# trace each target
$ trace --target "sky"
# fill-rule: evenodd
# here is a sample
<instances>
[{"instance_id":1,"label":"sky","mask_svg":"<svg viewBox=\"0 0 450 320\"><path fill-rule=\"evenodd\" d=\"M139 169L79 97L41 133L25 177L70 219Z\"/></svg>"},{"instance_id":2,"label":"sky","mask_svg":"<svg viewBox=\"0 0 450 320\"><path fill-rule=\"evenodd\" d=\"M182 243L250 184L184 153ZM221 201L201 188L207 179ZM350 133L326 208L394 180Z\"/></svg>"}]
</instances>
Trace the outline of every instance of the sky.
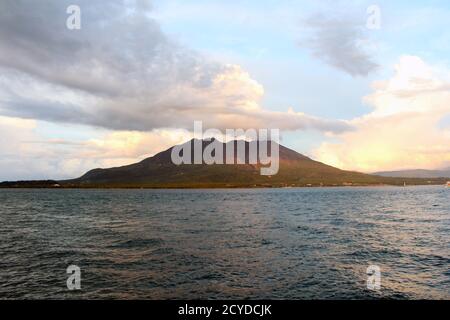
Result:
<instances>
[{"instance_id":1,"label":"sky","mask_svg":"<svg viewBox=\"0 0 450 320\"><path fill-rule=\"evenodd\" d=\"M136 162L192 138L193 121L203 121L205 128L229 129L238 128L279 128L282 134L282 144L317 160L343 169L367 172L420 168L433 169L450 167L450 3L446 1L295 1L255 0L239 1L197 0L78 0L2 0L0 4L0 180L74 178L93 168L117 166ZM66 9L73 4L80 8L80 28L70 29L66 24L72 13Z\"/></svg>"}]
</instances>

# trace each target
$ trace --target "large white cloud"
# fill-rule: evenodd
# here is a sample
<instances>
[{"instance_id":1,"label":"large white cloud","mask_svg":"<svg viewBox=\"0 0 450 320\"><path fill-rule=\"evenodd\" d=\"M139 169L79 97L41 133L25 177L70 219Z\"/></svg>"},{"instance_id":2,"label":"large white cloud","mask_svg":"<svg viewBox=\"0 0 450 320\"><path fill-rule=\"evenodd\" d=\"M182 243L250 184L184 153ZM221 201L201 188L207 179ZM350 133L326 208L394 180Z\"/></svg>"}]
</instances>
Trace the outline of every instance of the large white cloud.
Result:
<instances>
[{"instance_id":1,"label":"large white cloud","mask_svg":"<svg viewBox=\"0 0 450 320\"><path fill-rule=\"evenodd\" d=\"M450 113L450 71L442 66L431 66L418 57L414 56L402 56L399 62L395 67L395 73L391 79L375 82L373 86L374 92L364 99L375 109L369 114L351 122L358 129L354 131L337 135L339 141L335 143L323 143L314 153L319 160L342 168L370 172L382 170L411 169L419 168L432 169L445 167L450 165L450 127L446 126L444 121Z\"/></svg>"},{"instance_id":2,"label":"large white cloud","mask_svg":"<svg viewBox=\"0 0 450 320\"><path fill-rule=\"evenodd\" d=\"M322 119L291 110L280 112L266 110L260 106L264 88L239 66L212 61L203 55L172 40L161 30L156 20L150 17L151 6L148 0L2 0L0 7L0 180L53 178L58 179L75 177L92 168L116 166L135 162L190 138L194 120L203 120L205 128L253 128L270 127L288 130L313 129L325 132L341 132L349 129L350 125L344 121ZM81 7L81 30L66 29L67 7L75 4ZM93 135L90 139L69 141L59 138L61 130L86 130L78 124L88 126ZM47 122L53 122L51 135L42 136L38 133L46 130Z\"/></svg>"},{"instance_id":3,"label":"large white cloud","mask_svg":"<svg viewBox=\"0 0 450 320\"><path fill-rule=\"evenodd\" d=\"M173 41L161 31L157 22L149 16L150 6L142 6L145 1L47 0L38 1L24 0L3 0L1 5L0 18L0 113L9 116L58 122L81 124L117 130L129 130L148 131L159 128L180 128L191 129L194 120L203 120L206 127L228 128L241 127L275 127L292 130L311 128L327 132L340 132L350 129L345 121L322 119L295 112L271 112L259 106L264 90L247 72L238 66L211 61L200 54ZM67 16L66 7L77 3L81 8L81 30L68 30L65 26Z\"/></svg>"}]
</instances>

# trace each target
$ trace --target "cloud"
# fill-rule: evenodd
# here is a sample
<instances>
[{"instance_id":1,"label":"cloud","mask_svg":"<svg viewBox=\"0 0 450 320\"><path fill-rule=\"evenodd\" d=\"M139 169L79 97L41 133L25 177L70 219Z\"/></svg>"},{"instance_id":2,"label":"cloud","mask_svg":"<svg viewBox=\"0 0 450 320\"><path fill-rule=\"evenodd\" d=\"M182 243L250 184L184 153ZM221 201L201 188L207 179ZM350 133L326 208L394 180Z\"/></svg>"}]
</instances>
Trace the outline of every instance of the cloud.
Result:
<instances>
[{"instance_id":1,"label":"cloud","mask_svg":"<svg viewBox=\"0 0 450 320\"><path fill-rule=\"evenodd\" d=\"M308 48L314 57L335 68L353 76L367 76L378 68L378 65L369 53L369 47L367 37L365 31L365 22L361 19L357 19L353 17L317 14L310 17L304 21L304 25L309 32L310 36L300 42L300 46Z\"/></svg>"},{"instance_id":2,"label":"cloud","mask_svg":"<svg viewBox=\"0 0 450 320\"><path fill-rule=\"evenodd\" d=\"M346 121L322 119L295 112L273 112L263 109L259 104L265 90L239 66L222 64L208 59L200 54L173 41L162 32L157 22L149 16L150 2L117 0L110 1L66 0L56 1L4 0L0 14L0 113L7 116L42 120L60 123L81 124L115 130L149 131L160 128L177 128L192 129L193 120L203 120L205 127L227 128L242 127L276 127L287 130L312 129L328 132L340 132L351 129ZM77 3L81 8L81 30L69 30L64 26L67 18L66 7Z\"/></svg>"},{"instance_id":3,"label":"cloud","mask_svg":"<svg viewBox=\"0 0 450 320\"><path fill-rule=\"evenodd\" d=\"M319 160L342 168L370 172L383 170L414 169L420 168L429 169L443 168L450 164L450 127L441 124L450 114L450 70L440 67L430 66L417 56L402 56L399 62L395 67L395 74L390 79L373 83L374 92L363 99L374 108L371 113L351 121L357 130L337 135L338 143L323 143L314 153Z\"/></svg>"},{"instance_id":4,"label":"cloud","mask_svg":"<svg viewBox=\"0 0 450 320\"><path fill-rule=\"evenodd\" d=\"M158 129L151 132L117 131L98 132L94 137L87 139L74 141L60 138L46 138L39 133L42 123L32 120L0 116L0 168L8 170L0 170L0 181L6 180L49 179L62 179L78 177L90 169L111 167L124 165L140 161L172 146L189 140L193 135L185 130L164 130ZM60 130L68 129L62 126Z\"/></svg>"},{"instance_id":5,"label":"cloud","mask_svg":"<svg viewBox=\"0 0 450 320\"><path fill-rule=\"evenodd\" d=\"M3 168L0 172L0 181L3 180L33 177L33 171L41 172L48 170L48 161L42 162L43 157L51 161L51 156L49 150L44 151L38 145L25 143L23 141L30 141L36 139L35 130L37 125L36 121L0 116L0 168Z\"/></svg>"}]
</instances>

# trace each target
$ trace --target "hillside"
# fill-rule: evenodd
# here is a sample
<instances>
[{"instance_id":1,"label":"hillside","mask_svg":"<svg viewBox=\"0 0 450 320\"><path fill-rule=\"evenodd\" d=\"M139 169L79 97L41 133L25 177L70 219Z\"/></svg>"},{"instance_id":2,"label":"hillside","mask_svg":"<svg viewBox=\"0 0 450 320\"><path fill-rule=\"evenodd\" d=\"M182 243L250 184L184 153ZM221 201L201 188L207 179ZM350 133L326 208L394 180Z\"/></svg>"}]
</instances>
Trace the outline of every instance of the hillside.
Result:
<instances>
[{"instance_id":1,"label":"hillside","mask_svg":"<svg viewBox=\"0 0 450 320\"><path fill-rule=\"evenodd\" d=\"M414 170L408 170L392 171L378 172L373 174L386 177L395 177L418 178L449 178L450 180L450 169L440 170L431 170L418 169Z\"/></svg>"}]
</instances>

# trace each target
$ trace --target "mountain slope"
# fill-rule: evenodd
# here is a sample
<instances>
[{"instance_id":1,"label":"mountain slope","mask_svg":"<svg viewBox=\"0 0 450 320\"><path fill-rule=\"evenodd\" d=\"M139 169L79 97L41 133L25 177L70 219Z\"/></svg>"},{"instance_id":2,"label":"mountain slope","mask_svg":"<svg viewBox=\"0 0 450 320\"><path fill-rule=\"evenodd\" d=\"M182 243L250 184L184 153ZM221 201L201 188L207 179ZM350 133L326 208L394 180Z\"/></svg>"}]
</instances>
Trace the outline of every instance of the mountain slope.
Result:
<instances>
[{"instance_id":1,"label":"mountain slope","mask_svg":"<svg viewBox=\"0 0 450 320\"><path fill-rule=\"evenodd\" d=\"M323 185L327 186L340 185L358 185L403 184L405 180L381 177L355 172L341 170L313 160L279 144L280 168L278 174L271 176L262 176L260 172L261 164L208 165L204 164L189 165L189 164L176 165L172 163L171 154L173 147L138 163L120 167L105 169L93 169L77 179L59 182L64 186L69 187L147 187L151 188L172 187L267 187ZM431 182L411 179L406 182L413 184L426 184ZM201 141L202 150L212 142L206 141ZM246 156L252 143L245 142ZM227 144L233 144L236 152L237 142L233 141ZM222 144L225 159L226 144ZM191 160L193 157L193 143L191 149ZM434 181L430 183L443 183L440 181ZM248 162L248 155L245 160Z\"/></svg>"},{"instance_id":2,"label":"mountain slope","mask_svg":"<svg viewBox=\"0 0 450 320\"><path fill-rule=\"evenodd\" d=\"M450 178L450 169L442 170L431 170L417 169L415 170L408 170L392 171L378 172L373 174L386 177L394 177L417 178Z\"/></svg>"}]
</instances>

